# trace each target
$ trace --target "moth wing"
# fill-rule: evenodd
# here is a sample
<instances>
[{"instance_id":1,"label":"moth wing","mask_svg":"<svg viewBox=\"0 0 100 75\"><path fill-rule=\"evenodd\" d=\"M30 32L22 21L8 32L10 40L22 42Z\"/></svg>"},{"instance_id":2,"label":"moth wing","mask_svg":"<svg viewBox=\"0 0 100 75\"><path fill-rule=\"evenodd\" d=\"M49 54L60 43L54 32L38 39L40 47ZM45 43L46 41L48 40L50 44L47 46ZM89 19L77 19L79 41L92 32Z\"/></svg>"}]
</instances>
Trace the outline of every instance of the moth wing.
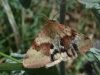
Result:
<instances>
[{"instance_id":1,"label":"moth wing","mask_svg":"<svg viewBox=\"0 0 100 75\"><path fill-rule=\"evenodd\" d=\"M51 39L44 34L43 31L41 31L36 38L31 46L28 50L23 61L23 66L27 68L37 68L42 67L51 62L50 55L50 41Z\"/></svg>"},{"instance_id":2,"label":"moth wing","mask_svg":"<svg viewBox=\"0 0 100 75\"><path fill-rule=\"evenodd\" d=\"M64 25L61 24L59 25L62 32L58 33L60 37L60 39L64 46L66 50L69 57L72 57L73 55L73 58L76 53L78 53L76 54L81 53L82 54L89 50L93 45L93 44L90 39L81 33L78 32Z\"/></svg>"}]
</instances>

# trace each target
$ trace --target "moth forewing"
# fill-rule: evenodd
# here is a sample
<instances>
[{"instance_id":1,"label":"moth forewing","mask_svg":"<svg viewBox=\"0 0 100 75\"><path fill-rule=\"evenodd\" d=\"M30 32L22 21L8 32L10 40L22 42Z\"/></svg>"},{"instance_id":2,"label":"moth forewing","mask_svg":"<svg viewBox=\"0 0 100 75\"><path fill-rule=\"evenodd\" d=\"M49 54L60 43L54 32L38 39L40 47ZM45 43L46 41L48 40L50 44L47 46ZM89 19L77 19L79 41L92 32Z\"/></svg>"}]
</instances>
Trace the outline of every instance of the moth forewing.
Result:
<instances>
[{"instance_id":1,"label":"moth forewing","mask_svg":"<svg viewBox=\"0 0 100 75\"><path fill-rule=\"evenodd\" d=\"M48 67L54 66L56 64L62 61L66 61L71 59L75 59L79 53L83 54L84 53L92 47L93 45L90 39L84 35L64 25L60 24L57 22L53 20L48 20L50 21L46 22L43 28L37 36L31 46L28 50L24 59L23 62L24 67L29 68L37 68L45 66Z\"/></svg>"}]
</instances>

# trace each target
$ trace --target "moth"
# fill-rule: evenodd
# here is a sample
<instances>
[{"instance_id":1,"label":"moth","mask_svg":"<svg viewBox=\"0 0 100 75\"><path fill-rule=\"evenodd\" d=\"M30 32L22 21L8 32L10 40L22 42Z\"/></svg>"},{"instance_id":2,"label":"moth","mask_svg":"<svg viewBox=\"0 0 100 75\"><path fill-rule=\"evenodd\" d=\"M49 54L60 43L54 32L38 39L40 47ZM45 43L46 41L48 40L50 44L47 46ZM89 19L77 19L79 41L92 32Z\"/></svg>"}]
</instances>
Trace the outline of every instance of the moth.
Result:
<instances>
[{"instance_id":1,"label":"moth","mask_svg":"<svg viewBox=\"0 0 100 75\"><path fill-rule=\"evenodd\" d=\"M75 59L78 55L79 54L83 54L90 49L93 45L90 39L81 33L78 32L62 24L60 24L57 22L53 20L50 20L46 22L43 28L39 33L30 47L27 52L23 61L23 66L26 68L38 68L42 67L46 66L44 67L49 67L53 66L58 63L62 61L66 61L71 59Z\"/></svg>"}]
</instances>

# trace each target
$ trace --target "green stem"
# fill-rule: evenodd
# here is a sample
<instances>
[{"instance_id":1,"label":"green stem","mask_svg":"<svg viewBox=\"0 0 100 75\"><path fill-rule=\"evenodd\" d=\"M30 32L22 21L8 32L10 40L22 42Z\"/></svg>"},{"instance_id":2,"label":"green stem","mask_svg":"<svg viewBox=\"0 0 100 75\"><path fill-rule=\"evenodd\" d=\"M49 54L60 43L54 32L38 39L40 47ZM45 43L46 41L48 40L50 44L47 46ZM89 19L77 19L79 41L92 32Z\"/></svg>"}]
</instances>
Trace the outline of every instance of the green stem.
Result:
<instances>
[{"instance_id":1,"label":"green stem","mask_svg":"<svg viewBox=\"0 0 100 75\"><path fill-rule=\"evenodd\" d=\"M66 7L66 1L65 3L60 5L60 24L64 24L65 19ZM65 64L63 60L60 64L60 75L65 75Z\"/></svg>"},{"instance_id":2,"label":"green stem","mask_svg":"<svg viewBox=\"0 0 100 75\"><path fill-rule=\"evenodd\" d=\"M12 56L9 56L1 52L0 51L0 55L12 60L18 63L23 63L21 61L11 57Z\"/></svg>"}]
</instances>

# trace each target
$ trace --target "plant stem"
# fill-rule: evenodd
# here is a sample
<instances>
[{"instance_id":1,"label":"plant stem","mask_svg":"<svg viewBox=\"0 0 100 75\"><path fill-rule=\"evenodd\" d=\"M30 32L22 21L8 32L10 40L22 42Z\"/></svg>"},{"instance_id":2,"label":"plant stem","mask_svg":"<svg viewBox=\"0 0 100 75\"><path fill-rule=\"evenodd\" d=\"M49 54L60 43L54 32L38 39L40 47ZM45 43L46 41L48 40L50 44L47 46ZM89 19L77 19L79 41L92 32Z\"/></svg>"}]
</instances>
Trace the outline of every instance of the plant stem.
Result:
<instances>
[{"instance_id":1,"label":"plant stem","mask_svg":"<svg viewBox=\"0 0 100 75\"><path fill-rule=\"evenodd\" d=\"M12 56L9 56L1 52L0 51L0 55L12 60L18 63L23 63L21 61L11 57Z\"/></svg>"},{"instance_id":2,"label":"plant stem","mask_svg":"<svg viewBox=\"0 0 100 75\"><path fill-rule=\"evenodd\" d=\"M64 3L65 4L61 4L60 7L60 24L64 24L65 18L66 8L66 4Z\"/></svg>"},{"instance_id":3,"label":"plant stem","mask_svg":"<svg viewBox=\"0 0 100 75\"><path fill-rule=\"evenodd\" d=\"M60 5L60 24L64 24L65 19L66 7L66 1L65 3ZM65 75L65 64L63 60L60 64L60 75Z\"/></svg>"}]
</instances>

